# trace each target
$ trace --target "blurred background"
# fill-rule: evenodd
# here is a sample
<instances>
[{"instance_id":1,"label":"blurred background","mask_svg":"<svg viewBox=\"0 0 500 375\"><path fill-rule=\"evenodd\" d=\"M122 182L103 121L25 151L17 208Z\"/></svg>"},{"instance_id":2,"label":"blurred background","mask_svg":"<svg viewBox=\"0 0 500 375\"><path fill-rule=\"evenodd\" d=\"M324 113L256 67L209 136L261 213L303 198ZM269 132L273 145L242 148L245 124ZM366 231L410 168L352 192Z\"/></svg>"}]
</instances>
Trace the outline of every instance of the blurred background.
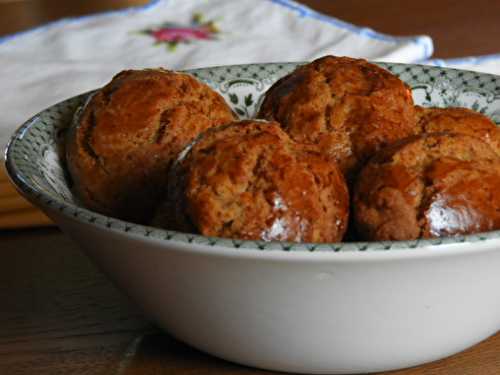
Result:
<instances>
[{"instance_id":1,"label":"blurred background","mask_svg":"<svg viewBox=\"0 0 500 375\"><path fill-rule=\"evenodd\" d=\"M60 18L81 15L122 8L137 5L147 4L150 0L72 0L68 1L62 0L0 0L0 34L8 34L35 26Z\"/></svg>"},{"instance_id":2,"label":"blurred background","mask_svg":"<svg viewBox=\"0 0 500 375\"><path fill-rule=\"evenodd\" d=\"M492 35L499 35L500 28L498 18L500 14L500 0L448 0L426 1L376 0L355 0L345 1L323 0L301 0L300 2L322 12L358 25L370 27L380 32L398 35L427 34L433 38L435 47L434 57L444 58L499 53L498 39ZM148 0L0 0L0 35L8 34L61 18L81 15L126 7L147 4Z\"/></svg>"}]
</instances>

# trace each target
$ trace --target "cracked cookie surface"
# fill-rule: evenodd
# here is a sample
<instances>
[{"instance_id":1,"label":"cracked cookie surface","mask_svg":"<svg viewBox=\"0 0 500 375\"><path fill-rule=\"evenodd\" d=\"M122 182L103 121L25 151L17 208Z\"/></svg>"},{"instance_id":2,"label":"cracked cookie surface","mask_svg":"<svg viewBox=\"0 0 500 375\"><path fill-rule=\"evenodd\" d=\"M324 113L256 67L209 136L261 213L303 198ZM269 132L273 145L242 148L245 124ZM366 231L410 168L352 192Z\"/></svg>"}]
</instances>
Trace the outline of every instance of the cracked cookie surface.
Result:
<instances>
[{"instance_id":1,"label":"cracked cookie surface","mask_svg":"<svg viewBox=\"0 0 500 375\"><path fill-rule=\"evenodd\" d=\"M406 240L467 234L500 229L500 160L493 149L480 139L466 135L453 133L434 133L409 138L380 152L363 168L356 182L353 200L353 214L358 235L365 240L377 241L384 240Z\"/></svg>"},{"instance_id":2,"label":"cracked cookie surface","mask_svg":"<svg viewBox=\"0 0 500 375\"><path fill-rule=\"evenodd\" d=\"M344 174L350 179L367 159L380 149L414 133L415 116L412 96L409 87L393 74L365 60L342 57L327 56L300 67L290 74L277 81L266 94L259 112L259 117L280 122L283 128L295 141L312 145L338 162Z\"/></svg>"},{"instance_id":3,"label":"cracked cookie surface","mask_svg":"<svg viewBox=\"0 0 500 375\"><path fill-rule=\"evenodd\" d=\"M324 159L321 155L308 151L290 139L276 122L248 121L237 122L207 131L192 145L182 152L180 158L171 169L171 180L176 181L176 185L170 185L169 199L173 204L179 231L196 231L204 235L230 238L272 240L302 242L334 242L342 240L348 221L349 201L347 188L343 177L336 164ZM169 214L159 210L156 223Z\"/></svg>"},{"instance_id":4,"label":"cracked cookie surface","mask_svg":"<svg viewBox=\"0 0 500 375\"><path fill-rule=\"evenodd\" d=\"M168 168L179 152L200 133L208 128L230 122L236 117L219 94L190 75L159 69L125 70L117 75L110 82L91 97L73 123L67 138L67 165L74 183L74 191L85 206L101 213L123 219L141 223L149 220L165 189Z\"/></svg>"},{"instance_id":5,"label":"cracked cookie surface","mask_svg":"<svg viewBox=\"0 0 500 375\"><path fill-rule=\"evenodd\" d=\"M464 134L479 138L488 143L493 150L500 156L500 130L494 122L486 116L478 112L466 108L458 107L450 107L444 108L415 106L416 122L416 133L450 132Z\"/></svg>"}]
</instances>

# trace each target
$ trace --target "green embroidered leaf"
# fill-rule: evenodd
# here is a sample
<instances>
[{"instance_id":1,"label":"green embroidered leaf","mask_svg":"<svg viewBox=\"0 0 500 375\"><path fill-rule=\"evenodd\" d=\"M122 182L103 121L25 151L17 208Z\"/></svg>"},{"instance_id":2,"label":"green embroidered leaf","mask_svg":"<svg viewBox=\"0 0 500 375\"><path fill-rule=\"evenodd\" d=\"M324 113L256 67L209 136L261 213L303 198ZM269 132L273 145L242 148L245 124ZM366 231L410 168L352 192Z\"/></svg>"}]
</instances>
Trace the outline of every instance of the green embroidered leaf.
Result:
<instances>
[{"instance_id":1,"label":"green embroidered leaf","mask_svg":"<svg viewBox=\"0 0 500 375\"><path fill-rule=\"evenodd\" d=\"M244 101L246 106L248 107L252 105L253 103L252 95L251 93L246 96L245 95Z\"/></svg>"},{"instance_id":2,"label":"green embroidered leaf","mask_svg":"<svg viewBox=\"0 0 500 375\"><path fill-rule=\"evenodd\" d=\"M178 43L176 42L168 42L167 45L167 47L170 52L174 52L176 50Z\"/></svg>"},{"instance_id":3,"label":"green embroidered leaf","mask_svg":"<svg viewBox=\"0 0 500 375\"><path fill-rule=\"evenodd\" d=\"M203 22L203 15L200 13L194 13L192 18L192 22L195 24L202 24Z\"/></svg>"},{"instance_id":4,"label":"green embroidered leaf","mask_svg":"<svg viewBox=\"0 0 500 375\"><path fill-rule=\"evenodd\" d=\"M238 98L236 94L232 93L230 95L229 93L229 98L232 103L234 104L238 104Z\"/></svg>"},{"instance_id":5,"label":"green embroidered leaf","mask_svg":"<svg viewBox=\"0 0 500 375\"><path fill-rule=\"evenodd\" d=\"M215 34L220 32L220 30L219 28L214 21L210 21L206 23L205 26L211 33Z\"/></svg>"},{"instance_id":6,"label":"green embroidered leaf","mask_svg":"<svg viewBox=\"0 0 500 375\"><path fill-rule=\"evenodd\" d=\"M239 114L237 115L244 116L245 114L245 113L242 109L238 108L235 108L235 111Z\"/></svg>"}]
</instances>

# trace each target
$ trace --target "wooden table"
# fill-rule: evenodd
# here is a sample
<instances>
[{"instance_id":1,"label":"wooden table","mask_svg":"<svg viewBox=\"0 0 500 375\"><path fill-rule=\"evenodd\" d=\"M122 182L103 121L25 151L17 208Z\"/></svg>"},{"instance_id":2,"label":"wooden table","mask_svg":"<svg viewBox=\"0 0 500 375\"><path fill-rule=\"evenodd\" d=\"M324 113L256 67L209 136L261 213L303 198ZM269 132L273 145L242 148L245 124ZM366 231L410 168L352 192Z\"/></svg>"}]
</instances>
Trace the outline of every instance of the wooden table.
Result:
<instances>
[{"instance_id":1,"label":"wooden table","mask_svg":"<svg viewBox=\"0 0 500 375\"><path fill-rule=\"evenodd\" d=\"M148 323L135 306L109 283L105 278L80 252L71 240L54 228L0 232L0 374L119 374L126 375L149 374L250 374L265 374L270 372L260 371L232 364L206 355L177 342ZM449 57L500 52L499 31L500 0L453 1L449 0L408 2L398 0L304 0L309 6L350 22L371 27L379 31L398 35L426 33L435 40L435 57ZM0 34L5 34L64 16L80 14L134 4L146 3L143 1L62 1L50 0L28 1L8 1L0 1ZM423 366L390 373L394 375L427 374L468 374L473 375L500 374L500 333L473 348L449 358Z\"/></svg>"}]
</instances>

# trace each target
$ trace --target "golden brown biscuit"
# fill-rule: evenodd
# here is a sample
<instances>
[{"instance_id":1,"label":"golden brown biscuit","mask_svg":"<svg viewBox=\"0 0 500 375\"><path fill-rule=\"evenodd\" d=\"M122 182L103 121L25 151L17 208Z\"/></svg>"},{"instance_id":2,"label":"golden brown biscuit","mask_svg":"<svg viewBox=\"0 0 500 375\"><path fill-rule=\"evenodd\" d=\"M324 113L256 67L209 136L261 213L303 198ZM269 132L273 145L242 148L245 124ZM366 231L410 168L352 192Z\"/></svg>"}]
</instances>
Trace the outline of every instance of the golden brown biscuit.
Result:
<instances>
[{"instance_id":1,"label":"golden brown biscuit","mask_svg":"<svg viewBox=\"0 0 500 375\"><path fill-rule=\"evenodd\" d=\"M494 122L486 116L478 112L466 108L456 107L440 108L415 106L416 120L416 133L449 132L464 134L480 138L487 143L500 155L500 130Z\"/></svg>"},{"instance_id":2,"label":"golden brown biscuit","mask_svg":"<svg viewBox=\"0 0 500 375\"><path fill-rule=\"evenodd\" d=\"M465 234L500 229L500 159L486 143L477 138L466 135L453 133L433 133L409 138L385 149L375 156L362 170L355 185L353 201L353 215L358 235L367 240L404 240Z\"/></svg>"},{"instance_id":3,"label":"golden brown biscuit","mask_svg":"<svg viewBox=\"0 0 500 375\"><path fill-rule=\"evenodd\" d=\"M325 154L337 160L343 172L350 177L357 171L364 161L380 149L396 141L413 134L415 118L411 91L401 80L387 71L365 60L340 57L326 56L301 67L276 82L266 94L259 113L259 117L280 122L283 128L295 141L314 145Z\"/></svg>"},{"instance_id":4,"label":"golden brown biscuit","mask_svg":"<svg viewBox=\"0 0 500 375\"><path fill-rule=\"evenodd\" d=\"M194 144L181 154L180 160L173 165L171 179L178 183L170 186L169 199L173 202L179 228L186 231L198 230L203 235L234 238L305 242L334 242L342 239L347 225L349 206L348 191L341 172L335 164L324 159L320 155L306 151L287 136L276 123L257 121L240 121L205 132ZM156 223L161 222L169 213L159 211Z\"/></svg>"},{"instance_id":5,"label":"golden brown biscuit","mask_svg":"<svg viewBox=\"0 0 500 375\"><path fill-rule=\"evenodd\" d=\"M74 122L67 137L67 165L74 183L74 190L84 205L101 213L136 222L144 222L150 219L153 211L165 189L167 171L172 161L183 148L203 130L235 120L233 113L220 95L190 75L159 69L130 70L119 73L105 86L92 96Z\"/></svg>"}]
</instances>

